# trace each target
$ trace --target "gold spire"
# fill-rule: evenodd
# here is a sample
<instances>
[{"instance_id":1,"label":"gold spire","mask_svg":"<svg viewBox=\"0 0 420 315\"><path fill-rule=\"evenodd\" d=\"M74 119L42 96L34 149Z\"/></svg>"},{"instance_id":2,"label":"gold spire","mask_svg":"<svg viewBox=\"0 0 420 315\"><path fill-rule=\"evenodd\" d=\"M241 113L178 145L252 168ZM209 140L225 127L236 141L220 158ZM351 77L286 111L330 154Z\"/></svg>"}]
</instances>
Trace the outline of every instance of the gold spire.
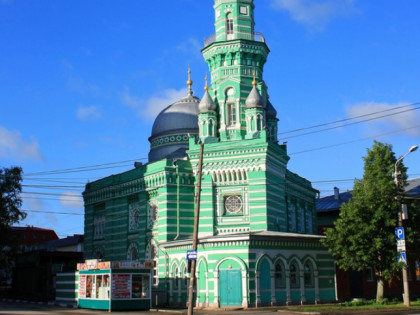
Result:
<instances>
[{"instance_id":1,"label":"gold spire","mask_svg":"<svg viewBox=\"0 0 420 315\"><path fill-rule=\"evenodd\" d=\"M188 79L186 83L187 83L188 87L188 95L192 96L191 95L193 94L192 90L192 86L193 82L191 79L191 71L189 65L188 68Z\"/></svg>"},{"instance_id":2,"label":"gold spire","mask_svg":"<svg viewBox=\"0 0 420 315\"><path fill-rule=\"evenodd\" d=\"M255 87L257 85L256 76L256 72L257 71L253 70L253 78L252 85Z\"/></svg>"},{"instance_id":3,"label":"gold spire","mask_svg":"<svg viewBox=\"0 0 420 315\"><path fill-rule=\"evenodd\" d=\"M208 80L207 75L206 73L205 80L205 85L204 90L207 91L209 90L208 84Z\"/></svg>"}]
</instances>

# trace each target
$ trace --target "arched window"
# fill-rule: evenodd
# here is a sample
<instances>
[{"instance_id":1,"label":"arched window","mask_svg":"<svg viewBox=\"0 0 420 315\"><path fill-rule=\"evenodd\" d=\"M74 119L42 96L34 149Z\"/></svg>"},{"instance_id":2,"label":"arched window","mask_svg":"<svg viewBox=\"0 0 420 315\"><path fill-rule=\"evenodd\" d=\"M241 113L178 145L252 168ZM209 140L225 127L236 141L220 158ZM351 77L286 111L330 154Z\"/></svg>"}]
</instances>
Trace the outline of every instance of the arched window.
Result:
<instances>
[{"instance_id":1,"label":"arched window","mask_svg":"<svg viewBox=\"0 0 420 315\"><path fill-rule=\"evenodd\" d=\"M188 271L187 266L184 265L183 272L183 282L184 288L188 288L189 286L189 282Z\"/></svg>"},{"instance_id":2,"label":"arched window","mask_svg":"<svg viewBox=\"0 0 420 315\"><path fill-rule=\"evenodd\" d=\"M179 285L179 272L178 268L175 268L175 272L174 277L175 277L174 282L174 288L177 289Z\"/></svg>"},{"instance_id":3,"label":"arched window","mask_svg":"<svg viewBox=\"0 0 420 315\"><path fill-rule=\"evenodd\" d=\"M137 244L134 242L130 244L128 248L127 257L128 260L138 260L139 258L138 250L137 248Z\"/></svg>"},{"instance_id":4,"label":"arched window","mask_svg":"<svg viewBox=\"0 0 420 315\"><path fill-rule=\"evenodd\" d=\"M299 269L295 261L290 264L290 286L293 288L299 287Z\"/></svg>"},{"instance_id":5,"label":"arched window","mask_svg":"<svg viewBox=\"0 0 420 315\"><path fill-rule=\"evenodd\" d=\"M284 288L285 284L284 277L284 269L282 263L279 261L277 261L275 265L275 288Z\"/></svg>"},{"instance_id":6,"label":"arched window","mask_svg":"<svg viewBox=\"0 0 420 315\"><path fill-rule=\"evenodd\" d=\"M304 265L304 282L305 286L312 286L313 284L313 268L311 262L307 261Z\"/></svg>"},{"instance_id":7,"label":"arched window","mask_svg":"<svg viewBox=\"0 0 420 315\"><path fill-rule=\"evenodd\" d=\"M227 39L232 39L233 31L233 20L232 13L228 13L226 16L226 31Z\"/></svg>"},{"instance_id":8,"label":"arched window","mask_svg":"<svg viewBox=\"0 0 420 315\"><path fill-rule=\"evenodd\" d=\"M228 103L227 106L227 112L228 126L234 126L236 123L236 111L235 104L233 103Z\"/></svg>"},{"instance_id":9,"label":"arched window","mask_svg":"<svg viewBox=\"0 0 420 315\"><path fill-rule=\"evenodd\" d=\"M138 258L138 252L137 248L133 247L131 250L130 254L131 258L131 260L138 260L139 256Z\"/></svg>"}]
</instances>

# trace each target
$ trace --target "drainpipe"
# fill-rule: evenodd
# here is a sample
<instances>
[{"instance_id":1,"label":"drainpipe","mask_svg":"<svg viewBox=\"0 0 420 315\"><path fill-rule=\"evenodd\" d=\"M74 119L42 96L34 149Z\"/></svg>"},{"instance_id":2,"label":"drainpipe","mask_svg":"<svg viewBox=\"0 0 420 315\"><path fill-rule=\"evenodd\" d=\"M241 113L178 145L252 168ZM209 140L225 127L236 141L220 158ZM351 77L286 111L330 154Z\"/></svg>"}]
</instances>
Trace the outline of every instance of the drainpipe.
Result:
<instances>
[{"instance_id":1,"label":"drainpipe","mask_svg":"<svg viewBox=\"0 0 420 315\"><path fill-rule=\"evenodd\" d=\"M176 230L177 232L175 237L174 240L177 240L180 235L180 213L179 215L180 207L179 203L180 201L180 197L179 199L180 193L180 184L179 173L179 169L178 165L177 160L174 160L173 164L174 164L176 171L176 191L177 189L176 196L176 215L177 217L176 222L177 220Z\"/></svg>"}]
</instances>

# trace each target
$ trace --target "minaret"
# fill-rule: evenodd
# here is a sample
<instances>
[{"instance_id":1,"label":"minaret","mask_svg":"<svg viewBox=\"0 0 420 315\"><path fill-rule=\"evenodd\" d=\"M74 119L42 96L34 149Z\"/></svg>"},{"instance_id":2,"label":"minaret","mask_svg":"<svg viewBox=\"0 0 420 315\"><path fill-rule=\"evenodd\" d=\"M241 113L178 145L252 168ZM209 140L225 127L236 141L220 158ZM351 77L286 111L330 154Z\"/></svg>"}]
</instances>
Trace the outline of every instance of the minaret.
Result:
<instances>
[{"instance_id":1,"label":"minaret","mask_svg":"<svg viewBox=\"0 0 420 315\"><path fill-rule=\"evenodd\" d=\"M219 136L221 141L239 140L244 139L247 133L247 125L245 112L246 106L245 102L252 89L253 74L255 70L256 81L261 83L258 87L260 95L265 103L267 87L262 79L263 73L263 67L266 61L269 51L262 34L254 32L254 7L253 0L215 0L215 27L216 33L205 41L205 48L201 51L210 69L212 84L210 92L213 99L217 106Z\"/></svg>"},{"instance_id":2,"label":"minaret","mask_svg":"<svg viewBox=\"0 0 420 315\"><path fill-rule=\"evenodd\" d=\"M257 84L254 70L254 77L252 83L253 87L247 98L245 103L246 107L245 112L247 132L245 138L250 139L258 137L261 130L265 129L266 125L265 112L265 106L264 101L256 88Z\"/></svg>"},{"instance_id":3,"label":"minaret","mask_svg":"<svg viewBox=\"0 0 420 315\"><path fill-rule=\"evenodd\" d=\"M218 141L217 134L217 116L216 109L217 109L216 105L213 101L208 92L209 88L207 82L207 75L205 81L205 88L204 86L205 93L201 100L199 104L199 113L198 117L199 127L199 136L200 140L204 143L216 142Z\"/></svg>"}]
</instances>

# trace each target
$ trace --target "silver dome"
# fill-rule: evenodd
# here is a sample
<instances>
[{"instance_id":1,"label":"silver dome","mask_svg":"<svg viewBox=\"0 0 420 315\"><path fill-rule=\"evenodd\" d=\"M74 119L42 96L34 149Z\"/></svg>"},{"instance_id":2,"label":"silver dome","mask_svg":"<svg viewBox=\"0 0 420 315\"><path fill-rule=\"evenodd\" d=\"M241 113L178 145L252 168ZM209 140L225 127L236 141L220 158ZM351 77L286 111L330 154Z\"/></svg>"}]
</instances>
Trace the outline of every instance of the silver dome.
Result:
<instances>
[{"instance_id":1,"label":"silver dome","mask_svg":"<svg viewBox=\"0 0 420 315\"><path fill-rule=\"evenodd\" d=\"M199 105L199 112L202 113L206 113L211 112L215 113L216 111L216 105L211 98L209 94L207 89L206 88L205 93Z\"/></svg>"},{"instance_id":2,"label":"silver dome","mask_svg":"<svg viewBox=\"0 0 420 315\"><path fill-rule=\"evenodd\" d=\"M246 100L246 108L263 108L264 106L264 101L257 89L255 84L253 84L253 87Z\"/></svg>"},{"instance_id":3,"label":"silver dome","mask_svg":"<svg viewBox=\"0 0 420 315\"><path fill-rule=\"evenodd\" d=\"M152 132L149 141L151 144L151 148L149 154L149 162L153 162L165 158L181 158L186 156L185 152L189 147L189 137L195 136L199 134L198 121L199 105L200 99L192 95L191 87L187 96L170 105L160 112L155 121L152 128Z\"/></svg>"},{"instance_id":4,"label":"silver dome","mask_svg":"<svg viewBox=\"0 0 420 315\"><path fill-rule=\"evenodd\" d=\"M267 98L266 111L266 119L277 119L277 112L276 110L270 101Z\"/></svg>"}]
</instances>

